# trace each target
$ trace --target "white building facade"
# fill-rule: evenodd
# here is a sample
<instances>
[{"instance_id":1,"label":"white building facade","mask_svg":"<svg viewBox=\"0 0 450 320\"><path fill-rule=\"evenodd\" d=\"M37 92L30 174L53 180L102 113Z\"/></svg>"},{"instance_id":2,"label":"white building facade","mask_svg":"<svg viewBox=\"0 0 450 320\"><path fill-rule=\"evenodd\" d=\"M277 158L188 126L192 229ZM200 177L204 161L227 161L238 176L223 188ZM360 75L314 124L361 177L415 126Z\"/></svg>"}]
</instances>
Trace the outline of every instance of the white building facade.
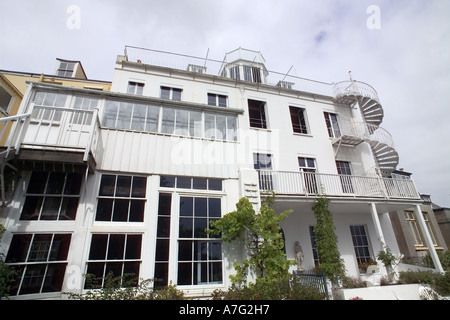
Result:
<instances>
[{"instance_id":1,"label":"white building facade","mask_svg":"<svg viewBox=\"0 0 450 320\"><path fill-rule=\"evenodd\" d=\"M22 102L20 114L9 119L14 125L2 157L4 166L11 166L20 173L15 191L1 218L6 229L0 248L8 263L21 271L11 298L25 299L58 298L65 292L79 293L97 286L86 283L83 275L88 273L103 277L111 272L116 275L133 274L143 279L155 278L160 285L173 284L194 296L208 295L215 289L227 289L234 260L243 258L243 248L236 248L208 235L205 230L211 222L232 211L241 197L248 197L257 209L265 192L275 191L275 211L292 209L293 213L281 225L285 238L286 253L289 259L295 259L294 244L298 240L304 251L303 269L313 268L319 261L314 242L315 219L311 208L319 192L325 194L329 199L339 241L338 245L349 276L360 276L358 264L375 258L376 253L386 245L395 253L399 253L388 212L413 206L419 211L421 199L412 180L393 179L390 174L397 166L398 156L390 134L380 127L384 113L375 90L367 84L353 80L330 84L269 72L261 53L240 48L227 54L222 62L131 47L127 47L124 56L118 56L110 92L31 82ZM422 232L429 235L424 223Z\"/></svg>"}]
</instances>

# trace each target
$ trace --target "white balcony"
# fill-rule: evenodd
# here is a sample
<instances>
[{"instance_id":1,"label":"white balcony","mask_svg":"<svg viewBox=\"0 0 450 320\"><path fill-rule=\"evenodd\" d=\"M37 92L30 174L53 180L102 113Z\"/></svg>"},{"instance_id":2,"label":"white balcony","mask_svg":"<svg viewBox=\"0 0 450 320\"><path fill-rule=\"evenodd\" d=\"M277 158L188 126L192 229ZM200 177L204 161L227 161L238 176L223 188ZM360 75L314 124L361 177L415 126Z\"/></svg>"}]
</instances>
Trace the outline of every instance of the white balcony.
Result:
<instances>
[{"instance_id":1,"label":"white balcony","mask_svg":"<svg viewBox=\"0 0 450 320\"><path fill-rule=\"evenodd\" d=\"M420 196L412 180L346 175L316 173L310 172L293 172L281 171L259 170L259 184L261 192L272 191L277 195L287 195L305 197L314 197L321 193L331 197L360 198L399 199L420 200Z\"/></svg>"},{"instance_id":2,"label":"white balcony","mask_svg":"<svg viewBox=\"0 0 450 320\"><path fill-rule=\"evenodd\" d=\"M27 110L27 113L16 116L0 119L4 122L13 124L5 148L2 152L5 158L10 158L17 155L19 160L36 160L59 161L76 163L89 162L89 165L95 164L95 156L97 149L101 146L99 139L100 124L97 113L98 109L90 110L86 110L38 105L31 103Z\"/></svg>"}]
</instances>

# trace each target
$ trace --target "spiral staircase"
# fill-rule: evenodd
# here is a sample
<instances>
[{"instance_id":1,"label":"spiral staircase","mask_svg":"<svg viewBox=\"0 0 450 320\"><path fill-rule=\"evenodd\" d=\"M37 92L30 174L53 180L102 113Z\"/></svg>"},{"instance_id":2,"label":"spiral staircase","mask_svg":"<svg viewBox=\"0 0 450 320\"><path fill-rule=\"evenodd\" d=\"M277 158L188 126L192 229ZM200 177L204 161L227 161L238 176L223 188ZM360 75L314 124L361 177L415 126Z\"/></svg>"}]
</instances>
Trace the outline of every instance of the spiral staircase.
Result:
<instances>
[{"instance_id":1,"label":"spiral staircase","mask_svg":"<svg viewBox=\"0 0 450 320\"><path fill-rule=\"evenodd\" d=\"M332 143L338 144L338 149L341 144L357 145L363 142L367 142L370 145L379 170L378 174L380 174L384 177L389 177L396 168L399 162L399 157L394 145L393 140L389 132L379 126L381 124L384 114L382 107L379 101L377 92L370 85L357 81L352 80L348 81L344 81L333 84L334 99L335 103L346 105L353 107L358 105L364 122L359 122L347 121L341 124L341 136Z\"/></svg>"}]
</instances>

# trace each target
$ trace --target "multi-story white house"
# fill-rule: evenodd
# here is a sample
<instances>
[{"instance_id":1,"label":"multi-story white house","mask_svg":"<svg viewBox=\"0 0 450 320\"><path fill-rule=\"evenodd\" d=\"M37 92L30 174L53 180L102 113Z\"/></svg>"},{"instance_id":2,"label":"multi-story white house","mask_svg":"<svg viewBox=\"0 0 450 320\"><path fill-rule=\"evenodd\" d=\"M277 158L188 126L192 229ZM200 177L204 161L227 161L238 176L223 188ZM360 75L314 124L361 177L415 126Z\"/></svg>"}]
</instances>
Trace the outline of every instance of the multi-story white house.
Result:
<instances>
[{"instance_id":1,"label":"multi-story white house","mask_svg":"<svg viewBox=\"0 0 450 320\"><path fill-rule=\"evenodd\" d=\"M59 298L63 292L82 292L86 287L83 276L87 272L96 275L135 273L140 278L156 278L159 284L173 283L191 295L208 294L217 288L227 289L234 260L243 257L243 248L236 248L208 235L205 230L209 223L232 211L241 197L248 197L257 209L263 193L274 190L276 196L275 207L277 211L292 209L293 213L282 223L288 259L295 259L294 245L298 240L304 252L303 269L313 268L319 259L315 250L313 228L316 221L311 208L319 192L329 197L340 248L349 276L359 276L358 264L373 258L385 243L395 254L399 252L388 213L410 207L420 212L421 199L412 180L390 178L399 158L390 134L382 128L383 110L376 91L368 84L352 80L330 84L268 71L262 53L240 48L225 55L223 62L127 46L124 55L117 58L110 92L44 83L30 82L17 116L2 120L14 122L8 142L2 153L3 166L12 167L20 173L13 197L1 214L6 230L0 249L9 264L21 270L13 295L19 298ZM418 214L418 222L427 241L431 241L425 223Z\"/></svg>"}]
</instances>

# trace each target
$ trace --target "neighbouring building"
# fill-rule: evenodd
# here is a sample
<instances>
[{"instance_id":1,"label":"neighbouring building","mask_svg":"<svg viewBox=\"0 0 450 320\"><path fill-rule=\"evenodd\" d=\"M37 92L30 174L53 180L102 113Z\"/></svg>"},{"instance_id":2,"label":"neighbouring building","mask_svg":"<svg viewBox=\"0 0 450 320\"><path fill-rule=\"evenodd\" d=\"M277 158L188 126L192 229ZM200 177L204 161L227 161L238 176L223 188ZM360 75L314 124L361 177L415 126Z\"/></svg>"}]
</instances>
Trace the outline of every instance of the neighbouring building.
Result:
<instances>
[{"instance_id":1,"label":"neighbouring building","mask_svg":"<svg viewBox=\"0 0 450 320\"><path fill-rule=\"evenodd\" d=\"M4 203L0 220L7 230L1 241L0 252L5 254L7 263L21 271L11 298L33 299L62 297L62 292L79 292L93 286L85 282L83 275L87 273L102 277L111 272L116 275L132 273L144 279L154 278L162 285L171 283L193 296L210 294L214 289L227 289L234 259L243 258L244 251L205 233L209 223L232 211L241 197L248 197L257 209L265 192L275 192L274 208L278 211L292 209L293 213L282 223L287 257L295 259L294 244L298 241L304 252L303 269L313 268L320 260L315 249L314 232L315 219L311 208L319 192L325 194L330 201L341 253L349 276L360 276L358 264L375 258L376 253L386 245L398 256L400 252L389 213L413 207L425 243L432 243L421 209L422 200L412 179L401 179L391 176L398 163L398 156L391 135L381 127L383 111L377 92L370 85L353 79L335 83L326 83L269 71L262 53L240 48L229 53L220 61L127 46L124 55L118 55L110 91L38 81L28 81L16 115L4 118L12 124L2 152L2 167L12 167L17 173L15 186ZM58 67L63 77L71 70ZM429 245L432 256L436 260L435 246Z\"/></svg>"}]
</instances>

